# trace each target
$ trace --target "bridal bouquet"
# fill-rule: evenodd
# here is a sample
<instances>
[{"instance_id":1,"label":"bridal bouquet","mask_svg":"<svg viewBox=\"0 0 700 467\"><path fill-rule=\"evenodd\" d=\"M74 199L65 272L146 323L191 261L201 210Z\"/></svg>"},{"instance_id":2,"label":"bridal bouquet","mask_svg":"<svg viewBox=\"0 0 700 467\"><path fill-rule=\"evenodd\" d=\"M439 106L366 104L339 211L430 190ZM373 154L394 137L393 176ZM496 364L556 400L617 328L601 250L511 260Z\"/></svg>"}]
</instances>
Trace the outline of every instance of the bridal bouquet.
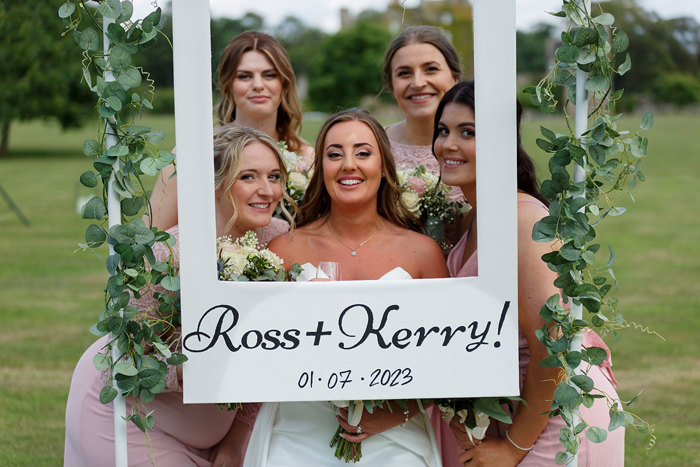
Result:
<instances>
[{"instance_id":1,"label":"bridal bouquet","mask_svg":"<svg viewBox=\"0 0 700 467\"><path fill-rule=\"evenodd\" d=\"M278 142L286 168L287 174L286 192L300 207L302 202L312 174L312 170L304 157L288 150L285 141Z\"/></svg>"},{"instance_id":2,"label":"bridal bouquet","mask_svg":"<svg viewBox=\"0 0 700 467\"><path fill-rule=\"evenodd\" d=\"M411 170L401 169L397 170L398 180L402 191L401 200L415 218L423 223L424 233L428 235L444 248L448 246L444 240L446 224L454 221L461 206L448 196L450 188L443 184L437 176L426 170L425 166L419 165Z\"/></svg>"},{"instance_id":3,"label":"bridal bouquet","mask_svg":"<svg viewBox=\"0 0 700 467\"><path fill-rule=\"evenodd\" d=\"M480 398L438 399L434 402L441 412L443 418L448 424L453 420L455 416L458 417L459 423L463 424L471 442L483 439L490 424L490 419L493 418L508 424L512 423L510 414L504 410L503 405L507 405L511 414L513 411L513 400L518 400L524 402L520 397L484 397Z\"/></svg>"},{"instance_id":4,"label":"bridal bouquet","mask_svg":"<svg viewBox=\"0 0 700 467\"><path fill-rule=\"evenodd\" d=\"M298 264L293 265L289 273L283 266L283 260L268 249L260 249L257 237L254 231L248 231L245 235L234 240L229 236L219 237L217 241L218 259L217 258L218 279L225 281L287 281L294 280L302 270Z\"/></svg>"},{"instance_id":5,"label":"bridal bouquet","mask_svg":"<svg viewBox=\"0 0 700 467\"><path fill-rule=\"evenodd\" d=\"M391 403L397 404L406 414L408 410L408 404L406 400L348 400L344 401L332 401L332 404L340 408L347 408L348 412L348 424L356 426L360 424L364 409L371 414L377 406L381 409L385 407L390 411L392 411ZM340 436L342 433L348 433L340 424L330 443L330 447L336 447L335 452L335 457L349 462L356 462L360 460L362 456L361 443L351 442ZM417 399L415 399L422 413L424 410L421 401Z\"/></svg>"}]
</instances>

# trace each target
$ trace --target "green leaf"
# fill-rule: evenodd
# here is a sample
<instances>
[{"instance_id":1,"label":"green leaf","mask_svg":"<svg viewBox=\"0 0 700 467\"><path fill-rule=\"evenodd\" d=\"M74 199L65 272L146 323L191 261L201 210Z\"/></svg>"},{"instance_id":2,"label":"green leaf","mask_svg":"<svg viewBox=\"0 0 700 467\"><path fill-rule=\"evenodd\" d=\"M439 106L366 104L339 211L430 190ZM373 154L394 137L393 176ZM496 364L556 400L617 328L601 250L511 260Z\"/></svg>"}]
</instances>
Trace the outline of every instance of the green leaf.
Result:
<instances>
[{"instance_id":1,"label":"green leaf","mask_svg":"<svg viewBox=\"0 0 700 467\"><path fill-rule=\"evenodd\" d=\"M105 17L111 19L115 19L120 16L121 12L121 4L119 0L103 0L99 7L99 12Z\"/></svg>"},{"instance_id":2,"label":"green leaf","mask_svg":"<svg viewBox=\"0 0 700 467\"><path fill-rule=\"evenodd\" d=\"M159 170L158 167L158 160L154 158L150 157L145 157L141 162L139 166L142 172L147 175L152 176L157 175Z\"/></svg>"},{"instance_id":3,"label":"green leaf","mask_svg":"<svg viewBox=\"0 0 700 467\"><path fill-rule=\"evenodd\" d=\"M556 50L555 55L556 59L562 62L567 63L575 63L579 55L579 48L572 44L565 43Z\"/></svg>"},{"instance_id":4,"label":"green leaf","mask_svg":"<svg viewBox=\"0 0 700 467\"><path fill-rule=\"evenodd\" d=\"M495 419L508 424L512 423L510 416L505 412L499 403L499 399L495 397L482 397L476 399L474 402L474 408Z\"/></svg>"},{"instance_id":5,"label":"green leaf","mask_svg":"<svg viewBox=\"0 0 700 467\"><path fill-rule=\"evenodd\" d=\"M556 368L560 366L561 366L561 364L559 360L556 356L552 355L551 355L539 361L539 366L541 366L545 368Z\"/></svg>"},{"instance_id":6,"label":"green leaf","mask_svg":"<svg viewBox=\"0 0 700 467\"><path fill-rule=\"evenodd\" d=\"M111 363L111 360L108 354L98 353L93 357L93 364L97 371L101 372L109 368Z\"/></svg>"},{"instance_id":7,"label":"green leaf","mask_svg":"<svg viewBox=\"0 0 700 467\"><path fill-rule=\"evenodd\" d=\"M583 391L588 392L592 391L594 387L594 383L592 379L585 375L575 375L571 377L571 381Z\"/></svg>"},{"instance_id":8,"label":"green leaf","mask_svg":"<svg viewBox=\"0 0 700 467\"><path fill-rule=\"evenodd\" d=\"M130 359L125 361L124 360L118 361L114 367L115 373L120 374L126 376L134 376L138 374L138 369L134 366L134 362Z\"/></svg>"},{"instance_id":9,"label":"green leaf","mask_svg":"<svg viewBox=\"0 0 700 467\"><path fill-rule=\"evenodd\" d=\"M580 364L582 357L581 352L579 351L571 351L566 354L565 358L570 367L575 368L577 368Z\"/></svg>"},{"instance_id":10,"label":"green leaf","mask_svg":"<svg viewBox=\"0 0 700 467\"><path fill-rule=\"evenodd\" d=\"M541 132L544 137L553 142L556 138L556 134L552 131L549 129L542 126L540 126Z\"/></svg>"},{"instance_id":11,"label":"green leaf","mask_svg":"<svg viewBox=\"0 0 700 467\"><path fill-rule=\"evenodd\" d=\"M59 17L63 19L67 18L71 16L75 10L75 6L73 3L66 1L66 2L62 4L59 8L58 13Z\"/></svg>"},{"instance_id":12,"label":"green leaf","mask_svg":"<svg viewBox=\"0 0 700 467\"><path fill-rule=\"evenodd\" d=\"M85 139L83 147L83 152L86 156L91 157L98 157L101 152L101 145L94 139Z\"/></svg>"},{"instance_id":13,"label":"green leaf","mask_svg":"<svg viewBox=\"0 0 700 467\"><path fill-rule=\"evenodd\" d=\"M180 288L180 282L179 277L175 276L166 276L161 280L161 284L166 290L173 291L178 291Z\"/></svg>"},{"instance_id":14,"label":"green leaf","mask_svg":"<svg viewBox=\"0 0 700 467\"><path fill-rule=\"evenodd\" d=\"M587 81L584 88L590 92L602 92L606 91L609 86L609 81L605 76L601 75L597 75L590 77Z\"/></svg>"},{"instance_id":15,"label":"green leaf","mask_svg":"<svg viewBox=\"0 0 700 467\"><path fill-rule=\"evenodd\" d=\"M115 20L116 23L122 23L130 19L133 13L133 6L131 2L126 0L121 2L121 14Z\"/></svg>"},{"instance_id":16,"label":"green leaf","mask_svg":"<svg viewBox=\"0 0 700 467\"><path fill-rule=\"evenodd\" d=\"M608 431L612 431L622 426L624 426L625 422L625 418L624 413L621 413L615 406L611 406L609 412L609 416L610 420L608 428Z\"/></svg>"},{"instance_id":17,"label":"green leaf","mask_svg":"<svg viewBox=\"0 0 700 467\"><path fill-rule=\"evenodd\" d=\"M98 182L98 178L93 171L86 171L81 174L79 181L82 185L89 188L93 188L97 186Z\"/></svg>"},{"instance_id":18,"label":"green leaf","mask_svg":"<svg viewBox=\"0 0 700 467\"><path fill-rule=\"evenodd\" d=\"M615 19L613 15L609 13L605 13L593 18L593 21L601 25L608 26L612 25L614 23Z\"/></svg>"},{"instance_id":19,"label":"green leaf","mask_svg":"<svg viewBox=\"0 0 700 467\"><path fill-rule=\"evenodd\" d=\"M124 47L120 46L116 46L111 49L109 56L109 62L115 71L126 69L131 66L131 55L126 51Z\"/></svg>"},{"instance_id":20,"label":"green leaf","mask_svg":"<svg viewBox=\"0 0 700 467\"><path fill-rule=\"evenodd\" d=\"M614 38L611 45L611 53L616 54L623 52L628 49L629 43L629 38L627 34L622 30L618 29L615 34Z\"/></svg>"},{"instance_id":21,"label":"green leaf","mask_svg":"<svg viewBox=\"0 0 700 467\"><path fill-rule=\"evenodd\" d=\"M627 52L625 61L618 67L617 73L622 76L623 75L628 71L631 69L631 59L629 53L628 54Z\"/></svg>"},{"instance_id":22,"label":"green leaf","mask_svg":"<svg viewBox=\"0 0 700 467\"><path fill-rule=\"evenodd\" d=\"M649 111L647 111L644 115L641 123L640 128L644 130L649 130L653 127L654 119L653 114Z\"/></svg>"},{"instance_id":23,"label":"green leaf","mask_svg":"<svg viewBox=\"0 0 700 467\"><path fill-rule=\"evenodd\" d=\"M86 230L85 235L85 239L87 244L92 248L96 248L100 246L106 240L107 236L105 231L100 227L94 224L90 224Z\"/></svg>"},{"instance_id":24,"label":"green leaf","mask_svg":"<svg viewBox=\"0 0 700 467\"><path fill-rule=\"evenodd\" d=\"M146 369L138 372L138 378L139 376L141 386L148 388L155 386L160 382L161 378L166 377L159 370L153 369Z\"/></svg>"},{"instance_id":25,"label":"green leaf","mask_svg":"<svg viewBox=\"0 0 700 467\"><path fill-rule=\"evenodd\" d=\"M590 441L594 443L601 443L605 441L607 437L607 431L599 427L591 426L586 432L586 438Z\"/></svg>"},{"instance_id":26,"label":"green leaf","mask_svg":"<svg viewBox=\"0 0 700 467\"><path fill-rule=\"evenodd\" d=\"M136 87L140 85L142 81L141 74L138 69L130 67L122 71L117 78L117 80L122 86L125 90Z\"/></svg>"},{"instance_id":27,"label":"green leaf","mask_svg":"<svg viewBox=\"0 0 700 467\"><path fill-rule=\"evenodd\" d=\"M582 404L587 408L591 408L595 402L595 398L592 395L588 394L583 394L582 399Z\"/></svg>"},{"instance_id":28,"label":"green leaf","mask_svg":"<svg viewBox=\"0 0 700 467\"><path fill-rule=\"evenodd\" d=\"M567 351L569 345L569 341L566 336L563 336L551 344L551 348L550 348L552 352L557 353L563 353Z\"/></svg>"},{"instance_id":29,"label":"green leaf","mask_svg":"<svg viewBox=\"0 0 700 467\"><path fill-rule=\"evenodd\" d=\"M569 459L569 453L564 451L560 451L556 453L555 460L556 464L561 465L567 464Z\"/></svg>"},{"instance_id":30,"label":"green leaf","mask_svg":"<svg viewBox=\"0 0 700 467\"><path fill-rule=\"evenodd\" d=\"M583 351L584 359L593 365L600 365L604 362L607 357L607 352L603 348L597 347L589 347Z\"/></svg>"},{"instance_id":31,"label":"green leaf","mask_svg":"<svg viewBox=\"0 0 700 467\"><path fill-rule=\"evenodd\" d=\"M99 395L99 399L102 404L106 404L111 402L118 396L118 391L113 386L109 385L103 387Z\"/></svg>"},{"instance_id":32,"label":"green leaf","mask_svg":"<svg viewBox=\"0 0 700 467\"><path fill-rule=\"evenodd\" d=\"M547 216L539 221L533 226L532 239L537 242L544 242L553 241L555 237L557 222L557 218L552 216Z\"/></svg>"},{"instance_id":33,"label":"green leaf","mask_svg":"<svg viewBox=\"0 0 700 467\"><path fill-rule=\"evenodd\" d=\"M105 156L110 157L120 157L125 156L129 154L129 150L128 146L120 144L115 144L117 145L112 146L105 151Z\"/></svg>"},{"instance_id":34,"label":"green leaf","mask_svg":"<svg viewBox=\"0 0 700 467\"><path fill-rule=\"evenodd\" d=\"M89 51L94 51L98 50L99 44L99 35L94 29L90 28L86 28L85 30L81 31L78 37L78 44L81 49Z\"/></svg>"},{"instance_id":35,"label":"green leaf","mask_svg":"<svg viewBox=\"0 0 700 467\"><path fill-rule=\"evenodd\" d=\"M597 43L598 39L598 32L592 28L584 27L577 30L574 36L574 42L577 47L582 47L586 45L593 44Z\"/></svg>"},{"instance_id":36,"label":"green leaf","mask_svg":"<svg viewBox=\"0 0 700 467\"><path fill-rule=\"evenodd\" d=\"M81 214L83 219L95 219L99 220L103 218L107 213L106 208L102 199L96 196L92 198L83 206Z\"/></svg>"},{"instance_id":37,"label":"green leaf","mask_svg":"<svg viewBox=\"0 0 700 467\"><path fill-rule=\"evenodd\" d=\"M122 213L127 216L133 216L137 215L145 203L144 198L140 197L133 197L131 198L123 199L120 204L121 204Z\"/></svg>"},{"instance_id":38,"label":"green leaf","mask_svg":"<svg viewBox=\"0 0 700 467\"><path fill-rule=\"evenodd\" d=\"M115 96L111 96L106 99L106 104L112 109L117 112L119 112L122 108L122 104L120 100Z\"/></svg>"},{"instance_id":39,"label":"green leaf","mask_svg":"<svg viewBox=\"0 0 700 467\"><path fill-rule=\"evenodd\" d=\"M579 395L578 391L573 387L569 385L565 382L560 382L554 392L554 399L557 404L561 406L571 405L577 398Z\"/></svg>"}]
</instances>

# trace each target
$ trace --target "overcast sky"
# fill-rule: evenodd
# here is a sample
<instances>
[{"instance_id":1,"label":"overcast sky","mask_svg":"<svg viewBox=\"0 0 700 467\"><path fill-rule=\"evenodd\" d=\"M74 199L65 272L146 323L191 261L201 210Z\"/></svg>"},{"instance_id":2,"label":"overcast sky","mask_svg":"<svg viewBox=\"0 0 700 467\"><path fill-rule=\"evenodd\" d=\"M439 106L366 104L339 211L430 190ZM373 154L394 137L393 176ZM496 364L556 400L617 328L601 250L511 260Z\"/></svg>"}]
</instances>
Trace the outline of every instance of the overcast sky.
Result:
<instances>
[{"instance_id":1,"label":"overcast sky","mask_svg":"<svg viewBox=\"0 0 700 467\"><path fill-rule=\"evenodd\" d=\"M319 27L328 32L335 32L339 27L339 9L344 6L354 13L370 8L382 10L389 0L258 0L254 2L231 0L210 0L211 15L237 18L246 12L252 11L263 16L268 27L274 26L287 15L294 15L303 20L307 25ZM561 0L516 0L516 20L518 29L527 29L533 25L543 21L552 22L558 20L545 12L557 10L562 4ZM655 11L662 17L693 16L700 22L700 0L638 0L646 9ZM133 0L135 11L135 17L142 17L153 9L154 0ZM406 0L406 7L412 7L420 3L420 0ZM166 0L155 1L164 5Z\"/></svg>"}]
</instances>

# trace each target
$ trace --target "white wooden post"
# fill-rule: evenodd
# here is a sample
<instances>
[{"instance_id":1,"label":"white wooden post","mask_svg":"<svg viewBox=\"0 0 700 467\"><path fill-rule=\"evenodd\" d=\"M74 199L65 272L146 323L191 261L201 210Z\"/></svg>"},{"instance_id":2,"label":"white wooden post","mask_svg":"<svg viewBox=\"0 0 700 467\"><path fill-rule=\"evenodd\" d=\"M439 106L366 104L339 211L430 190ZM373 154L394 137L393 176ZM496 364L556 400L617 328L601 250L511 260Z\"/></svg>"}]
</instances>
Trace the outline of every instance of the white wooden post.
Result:
<instances>
[{"instance_id":1,"label":"white wooden post","mask_svg":"<svg viewBox=\"0 0 700 467\"><path fill-rule=\"evenodd\" d=\"M128 450L126 412L126 399L121 395L114 379L114 386L119 393L113 402L114 428L115 456L115 467L128 467ZM108 223L110 227L121 224L120 197L113 188L115 177L114 172L119 169L119 159L113 164L113 170L108 182L107 193L108 201L107 205L108 217ZM105 121L106 149L119 143L114 128L107 120ZM103 53L108 54L110 43L106 33L108 26L115 20L103 17ZM112 362L115 363L123 356L115 342L112 346ZM106 82L116 81L112 71L107 70L104 77ZM109 245L110 255L115 253L113 246Z\"/></svg>"},{"instance_id":2,"label":"white wooden post","mask_svg":"<svg viewBox=\"0 0 700 467\"><path fill-rule=\"evenodd\" d=\"M576 138L581 138L582 134L587 131L588 113L589 109L588 104L588 95L585 86L588 77L588 73L577 68L576 80L575 124L574 129ZM582 351L582 332L577 332L570 343L570 351ZM585 178L585 171L580 165L574 165L574 170L573 179L574 183L582 182ZM570 309L573 320L582 319L583 314L582 305L576 305L571 302ZM586 12L590 12L590 0L576 0ZM579 425L580 420L580 416L577 408L573 415L573 426ZM574 467L578 467L578 450L572 461L569 466ZM581 367L574 369L571 376L575 374L581 374ZM584 196L582 193L579 197Z\"/></svg>"}]
</instances>

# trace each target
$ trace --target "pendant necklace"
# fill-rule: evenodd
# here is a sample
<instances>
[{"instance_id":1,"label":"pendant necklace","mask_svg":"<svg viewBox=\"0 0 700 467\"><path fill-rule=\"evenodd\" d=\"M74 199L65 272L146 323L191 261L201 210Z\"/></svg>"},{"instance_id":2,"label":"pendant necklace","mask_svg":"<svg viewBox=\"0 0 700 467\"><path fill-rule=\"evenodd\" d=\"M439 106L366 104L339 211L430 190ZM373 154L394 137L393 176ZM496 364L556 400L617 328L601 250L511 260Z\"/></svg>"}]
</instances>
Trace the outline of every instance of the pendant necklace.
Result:
<instances>
[{"instance_id":1,"label":"pendant necklace","mask_svg":"<svg viewBox=\"0 0 700 467\"><path fill-rule=\"evenodd\" d=\"M333 235L342 245L351 250L350 253L351 256L355 256L359 253L356 251L372 239L379 231L380 227L365 240L358 245L358 246L354 248L346 244L338 235L334 230L329 222L327 222L328 227Z\"/></svg>"}]
</instances>

